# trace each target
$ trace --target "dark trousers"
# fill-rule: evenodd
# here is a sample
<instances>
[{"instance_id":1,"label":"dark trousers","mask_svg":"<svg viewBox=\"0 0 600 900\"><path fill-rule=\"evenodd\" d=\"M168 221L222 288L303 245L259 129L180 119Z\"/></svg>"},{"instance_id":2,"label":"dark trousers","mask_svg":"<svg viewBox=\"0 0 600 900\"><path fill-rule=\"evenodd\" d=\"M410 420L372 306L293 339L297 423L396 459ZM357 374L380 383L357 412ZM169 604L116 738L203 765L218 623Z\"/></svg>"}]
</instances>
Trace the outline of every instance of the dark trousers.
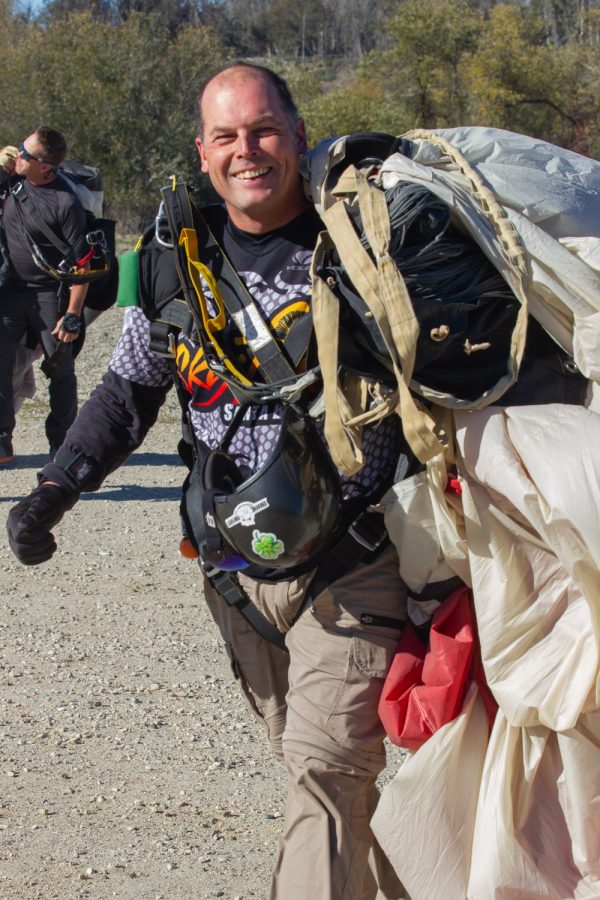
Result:
<instances>
[{"instance_id":1,"label":"dark trousers","mask_svg":"<svg viewBox=\"0 0 600 900\"><path fill-rule=\"evenodd\" d=\"M18 289L10 288L3 290L0 296L0 437L11 437L15 424L12 380L17 346L26 333L33 334L42 345L46 356L52 356L59 342L51 333L59 318L58 301L55 289ZM50 379L49 388L49 401L50 411L45 424L46 436L51 447L58 447L62 442L77 413L77 385L72 352L70 348L61 358L61 363Z\"/></svg>"}]
</instances>

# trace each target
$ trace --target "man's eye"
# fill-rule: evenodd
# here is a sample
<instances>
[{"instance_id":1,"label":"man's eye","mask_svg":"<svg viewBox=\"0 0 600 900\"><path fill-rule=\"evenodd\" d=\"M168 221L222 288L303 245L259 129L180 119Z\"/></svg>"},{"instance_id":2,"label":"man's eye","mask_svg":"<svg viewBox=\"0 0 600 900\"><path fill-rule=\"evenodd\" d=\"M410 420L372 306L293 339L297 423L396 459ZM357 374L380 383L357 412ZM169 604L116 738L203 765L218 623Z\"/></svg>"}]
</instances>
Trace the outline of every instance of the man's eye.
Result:
<instances>
[{"instance_id":1,"label":"man's eye","mask_svg":"<svg viewBox=\"0 0 600 900\"><path fill-rule=\"evenodd\" d=\"M234 139L235 135L229 133L217 134L213 139L213 142L218 143L226 143Z\"/></svg>"}]
</instances>

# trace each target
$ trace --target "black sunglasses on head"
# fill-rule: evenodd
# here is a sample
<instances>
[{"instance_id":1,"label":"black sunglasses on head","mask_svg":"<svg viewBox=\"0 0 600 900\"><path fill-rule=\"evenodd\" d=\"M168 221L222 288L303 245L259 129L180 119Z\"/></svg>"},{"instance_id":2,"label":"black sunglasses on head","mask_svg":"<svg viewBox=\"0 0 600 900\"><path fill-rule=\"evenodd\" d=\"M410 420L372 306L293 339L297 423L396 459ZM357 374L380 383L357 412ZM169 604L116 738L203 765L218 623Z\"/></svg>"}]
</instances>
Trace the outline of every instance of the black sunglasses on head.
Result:
<instances>
[{"instance_id":1,"label":"black sunglasses on head","mask_svg":"<svg viewBox=\"0 0 600 900\"><path fill-rule=\"evenodd\" d=\"M41 163L45 163L49 164L47 160L33 156L25 147L23 141L19 145L19 153L27 162L34 161Z\"/></svg>"}]
</instances>

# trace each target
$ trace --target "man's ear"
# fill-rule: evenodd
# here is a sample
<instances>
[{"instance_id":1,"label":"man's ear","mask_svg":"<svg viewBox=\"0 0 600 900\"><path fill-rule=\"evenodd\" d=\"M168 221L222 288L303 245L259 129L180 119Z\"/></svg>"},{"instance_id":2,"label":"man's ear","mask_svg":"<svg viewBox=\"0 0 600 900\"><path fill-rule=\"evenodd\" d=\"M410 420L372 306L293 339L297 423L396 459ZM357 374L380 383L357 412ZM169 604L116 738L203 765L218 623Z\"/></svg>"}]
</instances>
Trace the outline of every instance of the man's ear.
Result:
<instances>
[{"instance_id":1,"label":"man's ear","mask_svg":"<svg viewBox=\"0 0 600 900\"><path fill-rule=\"evenodd\" d=\"M194 140L199 154L200 160L201 170L204 174L208 172L208 167L205 153L203 144L201 138L198 137Z\"/></svg>"},{"instance_id":2,"label":"man's ear","mask_svg":"<svg viewBox=\"0 0 600 900\"><path fill-rule=\"evenodd\" d=\"M300 155L304 154L307 150L307 141L305 124L303 118L298 118L295 123L295 128L297 144Z\"/></svg>"},{"instance_id":3,"label":"man's ear","mask_svg":"<svg viewBox=\"0 0 600 900\"><path fill-rule=\"evenodd\" d=\"M46 181L53 177L56 173L55 167L49 163L43 163L40 171L42 175Z\"/></svg>"}]
</instances>

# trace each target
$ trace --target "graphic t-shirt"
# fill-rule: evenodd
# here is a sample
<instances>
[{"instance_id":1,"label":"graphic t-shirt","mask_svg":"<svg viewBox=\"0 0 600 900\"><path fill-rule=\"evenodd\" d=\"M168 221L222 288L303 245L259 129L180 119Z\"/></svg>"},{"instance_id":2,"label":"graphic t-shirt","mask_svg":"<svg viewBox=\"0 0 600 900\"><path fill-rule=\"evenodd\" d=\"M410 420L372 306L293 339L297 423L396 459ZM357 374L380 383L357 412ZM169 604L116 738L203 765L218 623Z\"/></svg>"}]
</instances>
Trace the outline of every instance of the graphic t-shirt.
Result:
<instances>
[{"instance_id":1,"label":"graphic t-shirt","mask_svg":"<svg viewBox=\"0 0 600 900\"><path fill-rule=\"evenodd\" d=\"M283 344L283 350L297 371L301 369L310 331L311 289L309 267L318 232L323 226L312 207L284 227L263 235L253 235L240 231L231 223L223 207L209 207L205 216L207 223L251 295L264 321ZM211 449L219 449L238 406L226 383L209 368L201 347L183 334L177 348L178 373L190 395L190 418L196 437ZM398 417L388 417L375 426L365 429L363 436L364 466L356 476L342 479L344 495L349 498L363 493L372 494L393 471L405 443ZM170 376L167 364L148 350L148 321L140 310L134 309L127 312L123 334L111 361L111 368L124 378L155 386L166 383ZM282 411L280 403L248 408L227 449L241 465L255 473L271 456L278 441ZM219 340L239 369L252 375L250 357L245 340L235 325L227 318L226 325ZM207 288L205 294L209 302L214 302ZM211 306L211 314L218 315L217 306Z\"/></svg>"}]
</instances>

